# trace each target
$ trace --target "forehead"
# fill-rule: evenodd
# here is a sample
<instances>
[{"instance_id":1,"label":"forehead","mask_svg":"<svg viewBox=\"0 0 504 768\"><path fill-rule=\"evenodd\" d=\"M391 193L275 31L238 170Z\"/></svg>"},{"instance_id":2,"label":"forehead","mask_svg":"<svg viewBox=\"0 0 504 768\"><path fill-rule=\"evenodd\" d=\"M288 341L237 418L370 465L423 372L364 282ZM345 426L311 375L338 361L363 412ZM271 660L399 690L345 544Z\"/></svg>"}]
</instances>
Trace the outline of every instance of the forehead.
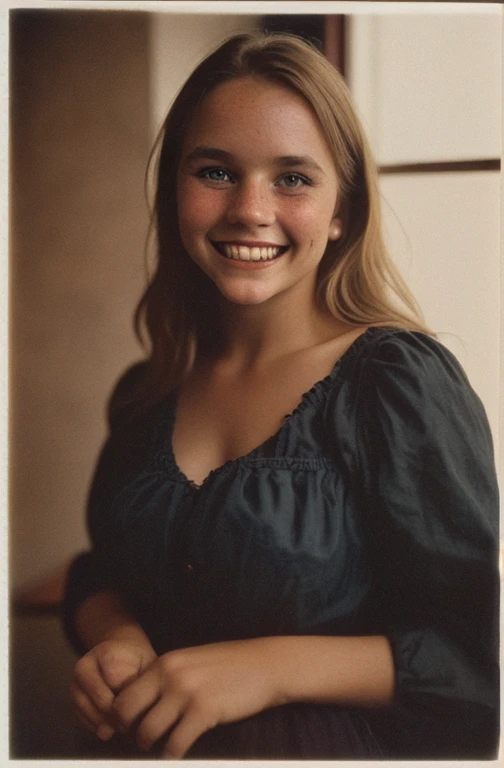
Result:
<instances>
[{"instance_id":1,"label":"forehead","mask_svg":"<svg viewBox=\"0 0 504 768\"><path fill-rule=\"evenodd\" d=\"M233 152L233 147L259 152L263 150L276 155L301 154L317 154L321 162L334 164L321 126L310 104L299 94L285 86L259 77L244 77L218 85L205 97L195 111L189 124L184 143L184 151L188 152L197 145L214 146L225 144L225 149Z\"/></svg>"}]
</instances>

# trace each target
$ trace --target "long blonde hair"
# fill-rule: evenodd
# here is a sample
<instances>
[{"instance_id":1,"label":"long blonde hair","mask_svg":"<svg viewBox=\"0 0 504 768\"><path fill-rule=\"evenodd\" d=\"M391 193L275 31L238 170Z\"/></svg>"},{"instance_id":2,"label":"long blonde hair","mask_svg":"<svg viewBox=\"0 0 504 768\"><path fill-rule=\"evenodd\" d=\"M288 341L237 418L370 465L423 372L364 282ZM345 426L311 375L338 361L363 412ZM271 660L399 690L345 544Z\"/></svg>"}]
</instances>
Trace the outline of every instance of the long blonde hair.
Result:
<instances>
[{"instance_id":1,"label":"long blonde hair","mask_svg":"<svg viewBox=\"0 0 504 768\"><path fill-rule=\"evenodd\" d=\"M180 383L202 338L209 339L214 331L208 306L212 301L213 284L194 263L182 246L178 228L176 192L176 177L184 136L195 109L205 96L222 82L253 75L284 86L303 96L311 106L319 121L335 163L342 199L343 233L339 241L329 242L320 264L317 279L317 301L338 319L355 326L391 326L428 332L416 302L390 259L383 241L376 167L345 82L339 72L314 47L294 36L285 34L237 35L223 43L196 68L178 94L168 114L157 142L157 186L153 215L157 241L157 263L155 272L135 311L135 330L142 340L146 332L150 347L149 363L143 389L143 397L152 400L160 399Z\"/></svg>"}]
</instances>

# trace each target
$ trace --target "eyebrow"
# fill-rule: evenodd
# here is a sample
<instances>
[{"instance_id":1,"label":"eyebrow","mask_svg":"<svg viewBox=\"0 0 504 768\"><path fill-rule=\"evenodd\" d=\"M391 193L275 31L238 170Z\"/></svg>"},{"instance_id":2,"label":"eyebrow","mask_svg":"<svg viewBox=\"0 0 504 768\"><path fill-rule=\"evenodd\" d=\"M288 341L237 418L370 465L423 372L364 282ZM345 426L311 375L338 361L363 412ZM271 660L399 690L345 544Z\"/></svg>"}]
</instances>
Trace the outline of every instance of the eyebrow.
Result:
<instances>
[{"instance_id":1,"label":"eyebrow","mask_svg":"<svg viewBox=\"0 0 504 768\"><path fill-rule=\"evenodd\" d=\"M230 163L234 161L234 156L227 151L212 147L206 146L198 146L189 153L185 159L185 163L197 160L207 159L226 163ZM326 175L324 171L312 157L308 156L286 155L274 159L274 164L281 167L304 167L321 173Z\"/></svg>"},{"instance_id":2,"label":"eyebrow","mask_svg":"<svg viewBox=\"0 0 504 768\"><path fill-rule=\"evenodd\" d=\"M283 156L275 159L275 163L283 167L297 167L301 166L325 174L324 170L316 163L314 159L309 156Z\"/></svg>"},{"instance_id":3,"label":"eyebrow","mask_svg":"<svg viewBox=\"0 0 504 768\"><path fill-rule=\"evenodd\" d=\"M194 160L209 159L228 163L233 161L233 155L230 153L220 149L206 146L198 146L189 153L185 159L185 162L190 162Z\"/></svg>"}]
</instances>

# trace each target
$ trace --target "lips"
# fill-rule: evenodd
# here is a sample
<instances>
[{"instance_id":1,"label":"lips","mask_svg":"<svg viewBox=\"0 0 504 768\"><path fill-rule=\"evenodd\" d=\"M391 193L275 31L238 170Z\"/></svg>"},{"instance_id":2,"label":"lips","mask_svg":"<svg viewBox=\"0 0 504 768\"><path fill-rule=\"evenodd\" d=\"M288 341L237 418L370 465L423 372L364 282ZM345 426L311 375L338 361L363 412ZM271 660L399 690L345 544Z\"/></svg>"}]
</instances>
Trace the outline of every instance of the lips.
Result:
<instances>
[{"instance_id":1,"label":"lips","mask_svg":"<svg viewBox=\"0 0 504 768\"><path fill-rule=\"evenodd\" d=\"M284 253L288 248L288 246L262 245L247 245L239 243L234 243L212 242L213 246L221 255L230 260L236 261L247 262L272 261Z\"/></svg>"}]
</instances>

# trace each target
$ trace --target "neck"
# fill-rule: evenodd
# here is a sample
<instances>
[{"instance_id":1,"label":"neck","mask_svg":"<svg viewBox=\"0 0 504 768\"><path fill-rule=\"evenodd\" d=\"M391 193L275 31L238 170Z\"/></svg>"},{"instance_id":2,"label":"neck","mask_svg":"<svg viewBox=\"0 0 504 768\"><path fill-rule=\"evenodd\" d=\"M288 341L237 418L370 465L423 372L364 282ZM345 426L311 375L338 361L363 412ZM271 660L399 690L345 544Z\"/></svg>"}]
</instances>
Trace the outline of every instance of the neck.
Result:
<instances>
[{"instance_id":1,"label":"neck","mask_svg":"<svg viewBox=\"0 0 504 768\"><path fill-rule=\"evenodd\" d=\"M215 353L217 357L232 359L245 367L268 361L331 339L348 329L346 325L336 320L333 316L317 307L314 297L293 301L288 297L276 296L272 300L256 305L239 305L231 303L220 297L218 301L218 334L221 342Z\"/></svg>"}]
</instances>

